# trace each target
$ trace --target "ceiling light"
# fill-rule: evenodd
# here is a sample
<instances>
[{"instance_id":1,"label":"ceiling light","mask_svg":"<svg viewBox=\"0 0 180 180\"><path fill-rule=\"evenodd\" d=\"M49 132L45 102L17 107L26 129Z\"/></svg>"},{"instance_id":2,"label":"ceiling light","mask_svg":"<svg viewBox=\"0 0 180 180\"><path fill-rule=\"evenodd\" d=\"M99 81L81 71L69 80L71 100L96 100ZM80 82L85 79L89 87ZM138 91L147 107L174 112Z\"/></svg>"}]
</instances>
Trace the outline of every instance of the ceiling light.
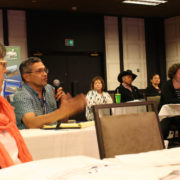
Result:
<instances>
[{"instance_id":1,"label":"ceiling light","mask_svg":"<svg viewBox=\"0 0 180 180\"><path fill-rule=\"evenodd\" d=\"M160 3L166 3L168 1L166 0L137 0L139 1L143 2L147 2ZM134 0L135 2L136 0ZM132 0L131 0L131 1L132 1Z\"/></svg>"},{"instance_id":2,"label":"ceiling light","mask_svg":"<svg viewBox=\"0 0 180 180\"><path fill-rule=\"evenodd\" d=\"M136 1L126 0L122 2L125 3L132 4L145 5L149 5L153 6L160 5L158 3L146 2Z\"/></svg>"},{"instance_id":3,"label":"ceiling light","mask_svg":"<svg viewBox=\"0 0 180 180\"><path fill-rule=\"evenodd\" d=\"M166 0L125 0L121 2L124 3L134 4L143 5L149 5L154 6L158 5L162 3L166 3L168 1Z\"/></svg>"}]
</instances>

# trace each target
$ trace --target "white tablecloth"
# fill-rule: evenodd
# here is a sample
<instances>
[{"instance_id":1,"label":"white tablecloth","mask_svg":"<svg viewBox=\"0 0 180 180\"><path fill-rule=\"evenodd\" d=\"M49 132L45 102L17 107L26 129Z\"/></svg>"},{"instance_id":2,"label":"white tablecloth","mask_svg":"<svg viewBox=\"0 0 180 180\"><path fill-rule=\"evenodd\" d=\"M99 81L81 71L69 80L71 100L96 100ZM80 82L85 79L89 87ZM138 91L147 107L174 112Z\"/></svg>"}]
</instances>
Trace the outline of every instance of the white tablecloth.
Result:
<instances>
[{"instance_id":1,"label":"white tablecloth","mask_svg":"<svg viewBox=\"0 0 180 180\"><path fill-rule=\"evenodd\" d=\"M180 116L180 104L166 104L162 106L159 113L159 119L161 120L168 117L179 116Z\"/></svg>"},{"instance_id":2,"label":"white tablecloth","mask_svg":"<svg viewBox=\"0 0 180 180\"><path fill-rule=\"evenodd\" d=\"M136 106L124 107L112 108L112 113L113 115L128 114L136 113L147 112L147 108L145 104L144 106Z\"/></svg>"},{"instance_id":3,"label":"white tablecloth","mask_svg":"<svg viewBox=\"0 0 180 180\"><path fill-rule=\"evenodd\" d=\"M8 168L0 170L0 179L5 180L10 180L14 179L23 180L79 180L110 180L108 179L117 180L174 180L180 179L180 148L174 148L172 149L162 150L136 154L116 156L118 158L100 160L93 158L81 156L49 159L36 161L18 165Z\"/></svg>"},{"instance_id":4,"label":"white tablecloth","mask_svg":"<svg viewBox=\"0 0 180 180\"><path fill-rule=\"evenodd\" d=\"M79 129L66 129L54 130L32 129L28 129L22 130L20 131L34 159L35 160L58 157L71 156L83 155L92 157L99 158L99 155L97 141L95 127L93 126L91 127Z\"/></svg>"}]
</instances>

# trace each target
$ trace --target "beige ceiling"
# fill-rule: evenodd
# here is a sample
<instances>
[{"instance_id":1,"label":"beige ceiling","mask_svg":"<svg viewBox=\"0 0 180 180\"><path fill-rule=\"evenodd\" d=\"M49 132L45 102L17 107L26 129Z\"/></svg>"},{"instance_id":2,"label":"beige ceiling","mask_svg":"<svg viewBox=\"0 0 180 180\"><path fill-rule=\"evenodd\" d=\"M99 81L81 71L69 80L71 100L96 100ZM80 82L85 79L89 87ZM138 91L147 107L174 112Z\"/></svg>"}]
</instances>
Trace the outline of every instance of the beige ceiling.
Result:
<instances>
[{"instance_id":1,"label":"beige ceiling","mask_svg":"<svg viewBox=\"0 0 180 180\"><path fill-rule=\"evenodd\" d=\"M171 17L180 15L180 0L169 0L168 3L163 4L158 6L146 6L134 5L124 4L123 5L122 0L0 0L0 7L10 8L15 9L36 9L53 10L57 10L61 11L70 12L72 11L72 6L76 6L77 8L77 12L97 13L109 15L118 15L122 16L139 17Z\"/></svg>"}]
</instances>

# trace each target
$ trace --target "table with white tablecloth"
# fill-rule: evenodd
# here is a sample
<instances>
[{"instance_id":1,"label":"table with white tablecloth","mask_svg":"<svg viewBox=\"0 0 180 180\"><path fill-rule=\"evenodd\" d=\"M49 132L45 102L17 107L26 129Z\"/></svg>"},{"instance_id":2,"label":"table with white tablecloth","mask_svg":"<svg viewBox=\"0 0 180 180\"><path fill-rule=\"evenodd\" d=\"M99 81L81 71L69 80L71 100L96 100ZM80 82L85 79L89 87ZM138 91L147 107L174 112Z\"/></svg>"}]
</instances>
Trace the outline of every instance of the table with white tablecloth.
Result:
<instances>
[{"instance_id":1,"label":"table with white tablecloth","mask_svg":"<svg viewBox=\"0 0 180 180\"><path fill-rule=\"evenodd\" d=\"M5 180L10 180L14 179L23 180L29 179L27 180L78 180L107 180L111 179L116 180L152 180L174 180L180 179L180 148L173 148L171 149L167 149L142 153L125 155L116 156L116 158L105 159L103 160L93 158L84 156L79 156L58 158L48 159L31 162L14 166L0 170L0 179Z\"/></svg>"},{"instance_id":2,"label":"table with white tablecloth","mask_svg":"<svg viewBox=\"0 0 180 180\"><path fill-rule=\"evenodd\" d=\"M34 160L38 160L41 159L58 157L73 156L81 155L99 158L98 146L97 141L95 127L93 126L91 127L84 128L78 129L62 129L54 130L32 129L28 129L20 130L21 133L27 145L29 150L32 155Z\"/></svg>"},{"instance_id":3,"label":"table with white tablecloth","mask_svg":"<svg viewBox=\"0 0 180 180\"><path fill-rule=\"evenodd\" d=\"M159 113L159 117L160 121L165 118L169 117L180 116L180 104L166 104L162 106Z\"/></svg>"},{"instance_id":4,"label":"table with white tablecloth","mask_svg":"<svg viewBox=\"0 0 180 180\"><path fill-rule=\"evenodd\" d=\"M133 106L127 107L129 106L123 107L124 106L120 107L112 108L112 114L115 115L127 114L136 113L147 112L147 107L146 105L142 105L140 106ZM136 100L127 102L125 103L138 102L144 102L144 100Z\"/></svg>"}]
</instances>

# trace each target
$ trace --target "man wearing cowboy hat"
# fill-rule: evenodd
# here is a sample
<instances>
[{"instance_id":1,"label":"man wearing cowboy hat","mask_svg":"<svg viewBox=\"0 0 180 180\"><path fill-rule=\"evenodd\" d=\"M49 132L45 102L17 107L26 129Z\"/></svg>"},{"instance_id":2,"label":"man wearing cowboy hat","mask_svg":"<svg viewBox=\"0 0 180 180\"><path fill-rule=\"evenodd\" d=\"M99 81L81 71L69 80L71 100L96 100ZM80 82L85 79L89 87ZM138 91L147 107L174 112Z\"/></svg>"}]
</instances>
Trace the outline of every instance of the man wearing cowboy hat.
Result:
<instances>
[{"instance_id":1,"label":"man wearing cowboy hat","mask_svg":"<svg viewBox=\"0 0 180 180\"><path fill-rule=\"evenodd\" d=\"M133 79L134 80L137 76L137 75L131 72L133 71L129 70L125 70L127 71L122 71L118 76L118 81L121 83L119 87L116 88L115 93L120 93L121 95L121 102L131 101L137 99L142 99L143 97L143 95L141 95L138 88L134 86L132 86Z\"/></svg>"}]
</instances>

